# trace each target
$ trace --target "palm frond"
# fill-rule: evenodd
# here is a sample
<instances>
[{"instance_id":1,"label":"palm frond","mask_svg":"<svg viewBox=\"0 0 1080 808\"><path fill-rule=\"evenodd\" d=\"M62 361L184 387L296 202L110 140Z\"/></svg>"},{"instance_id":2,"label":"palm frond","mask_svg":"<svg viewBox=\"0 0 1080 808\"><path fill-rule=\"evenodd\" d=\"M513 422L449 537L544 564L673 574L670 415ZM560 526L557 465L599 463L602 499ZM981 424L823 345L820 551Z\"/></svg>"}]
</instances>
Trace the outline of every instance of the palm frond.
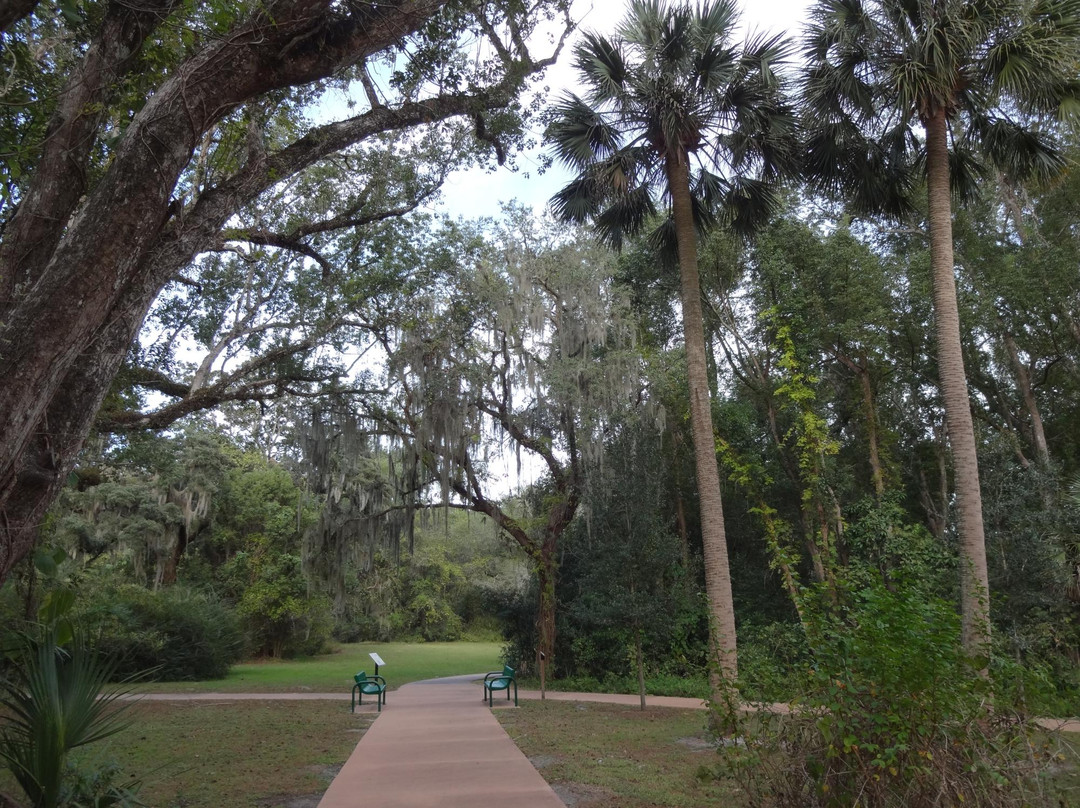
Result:
<instances>
[{"instance_id":1,"label":"palm frond","mask_svg":"<svg viewBox=\"0 0 1080 808\"><path fill-rule=\"evenodd\" d=\"M576 170L578 177L551 200L552 208L560 218L573 221L594 220L604 242L618 247L627 233L638 231L655 211L657 192L666 189L665 165L671 160L693 159L706 167L704 179L699 177L695 219L702 229L717 223L716 213L738 183L727 177L743 172L749 179L744 194L757 182L766 188L797 163L797 124L782 68L793 47L781 37L759 35L740 48L729 44L737 16L733 0L640 0L631 0L626 16L610 40L594 34L586 36L576 52L575 64L592 94L585 100L566 95L556 106L548 134L555 156ZM750 215L727 217L742 224L756 219Z\"/></svg>"},{"instance_id":2,"label":"palm frond","mask_svg":"<svg viewBox=\"0 0 1080 808\"><path fill-rule=\"evenodd\" d=\"M741 236L748 237L760 229L780 206L782 199L777 184L746 176L736 178L731 184L718 212L720 218L731 231Z\"/></svg>"},{"instance_id":3,"label":"palm frond","mask_svg":"<svg viewBox=\"0 0 1080 808\"><path fill-rule=\"evenodd\" d=\"M696 40L696 47L701 50L708 50L727 42L739 19L738 9L732 0L704 0L695 7L693 33Z\"/></svg>"},{"instance_id":4,"label":"palm frond","mask_svg":"<svg viewBox=\"0 0 1080 808\"><path fill-rule=\"evenodd\" d=\"M643 186L613 198L606 207L594 217L595 225L600 241L615 250L621 250L626 238L641 232L647 222L656 212L655 204L647 187Z\"/></svg>"},{"instance_id":5,"label":"palm frond","mask_svg":"<svg viewBox=\"0 0 1080 808\"><path fill-rule=\"evenodd\" d=\"M664 19L664 9L660 0L631 0L624 18L617 29L617 35L628 43L645 52L651 52L658 49L665 28Z\"/></svg>"},{"instance_id":6,"label":"palm frond","mask_svg":"<svg viewBox=\"0 0 1080 808\"><path fill-rule=\"evenodd\" d=\"M692 193L695 198L700 198L708 208L713 209L720 206L730 191L730 184L723 176L701 168L696 174L692 189Z\"/></svg>"},{"instance_id":7,"label":"palm frond","mask_svg":"<svg viewBox=\"0 0 1080 808\"><path fill-rule=\"evenodd\" d=\"M715 43L710 46L699 51L694 63L691 75L696 84L697 92L701 94L708 94L723 88L732 78L737 65L738 58L735 49L727 47L720 43Z\"/></svg>"},{"instance_id":8,"label":"palm frond","mask_svg":"<svg viewBox=\"0 0 1080 808\"><path fill-rule=\"evenodd\" d=\"M0 710L5 716L0 727L0 757L33 804L54 804L60 790L68 754L74 749L102 740L124 729L130 722L118 700L126 691L103 692L115 669L115 665L93 654L79 633L68 647L60 648L50 630L42 639L25 638L14 677L0 681Z\"/></svg>"},{"instance_id":9,"label":"palm frond","mask_svg":"<svg viewBox=\"0 0 1080 808\"><path fill-rule=\"evenodd\" d=\"M596 192L595 184L584 176L578 176L555 194L549 201L549 205L556 218L562 221L577 224L583 224L592 220L598 212L604 197Z\"/></svg>"},{"instance_id":10,"label":"palm frond","mask_svg":"<svg viewBox=\"0 0 1080 808\"><path fill-rule=\"evenodd\" d=\"M678 266L678 244L674 221L671 216L667 216L648 234L647 241L649 247L657 256L665 267L669 270Z\"/></svg>"},{"instance_id":11,"label":"palm frond","mask_svg":"<svg viewBox=\"0 0 1080 808\"><path fill-rule=\"evenodd\" d=\"M627 68L624 55L619 47L604 36L594 33L586 32L574 51L573 64L591 88L590 99L594 104L621 97L624 92L627 75Z\"/></svg>"},{"instance_id":12,"label":"palm frond","mask_svg":"<svg viewBox=\"0 0 1080 808\"><path fill-rule=\"evenodd\" d=\"M553 111L554 119L547 129L547 138L552 143L557 159L573 169L580 170L586 166L615 152L619 145L618 132L609 125L601 113L574 94L567 94L554 105Z\"/></svg>"},{"instance_id":13,"label":"palm frond","mask_svg":"<svg viewBox=\"0 0 1080 808\"><path fill-rule=\"evenodd\" d=\"M979 185L990 177L986 166L979 157L976 151L966 148L961 144L955 142L949 154L949 173L950 189L953 197L959 204L967 204L979 198Z\"/></svg>"},{"instance_id":14,"label":"palm frond","mask_svg":"<svg viewBox=\"0 0 1080 808\"><path fill-rule=\"evenodd\" d=\"M1020 181L1030 178L1046 178L1060 171L1065 165L1064 157L1051 141L1041 136L1039 132L1030 127L1025 127L1007 118L987 116L979 116L972 119L967 135L960 145L968 151L977 145L992 163L1011 181Z\"/></svg>"}]
</instances>

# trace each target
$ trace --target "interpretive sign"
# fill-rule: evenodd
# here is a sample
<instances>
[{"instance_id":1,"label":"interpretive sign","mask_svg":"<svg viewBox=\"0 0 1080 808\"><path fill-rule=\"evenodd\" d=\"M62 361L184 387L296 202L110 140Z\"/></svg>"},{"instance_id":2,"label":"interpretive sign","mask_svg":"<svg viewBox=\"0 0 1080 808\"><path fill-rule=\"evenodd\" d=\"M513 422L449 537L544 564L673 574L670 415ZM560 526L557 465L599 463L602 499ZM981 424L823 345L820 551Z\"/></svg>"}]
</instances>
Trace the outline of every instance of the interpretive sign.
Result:
<instances>
[{"instance_id":1,"label":"interpretive sign","mask_svg":"<svg viewBox=\"0 0 1080 808\"><path fill-rule=\"evenodd\" d=\"M386 664L378 654L372 651L369 655L375 663L375 675L379 675L379 666Z\"/></svg>"}]
</instances>

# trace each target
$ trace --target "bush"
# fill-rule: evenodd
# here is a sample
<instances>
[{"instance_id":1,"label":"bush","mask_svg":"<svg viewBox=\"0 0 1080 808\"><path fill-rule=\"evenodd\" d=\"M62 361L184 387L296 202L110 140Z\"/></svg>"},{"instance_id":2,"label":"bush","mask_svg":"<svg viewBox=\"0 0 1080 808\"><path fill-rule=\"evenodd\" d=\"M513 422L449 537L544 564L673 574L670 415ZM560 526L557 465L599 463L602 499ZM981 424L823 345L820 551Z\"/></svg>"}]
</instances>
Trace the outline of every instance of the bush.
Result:
<instances>
[{"instance_id":1,"label":"bush","mask_svg":"<svg viewBox=\"0 0 1080 808\"><path fill-rule=\"evenodd\" d=\"M137 781L119 782L119 772L114 766L76 766L72 756L76 751L103 740L129 726L131 718L124 712L130 704L117 703L124 691L104 692L105 683L115 676L114 662L91 650L82 633L63 620L49 626L38 626L32 633L8 638L8 666L0 683L0 760L34 808L78 808L82 806L121 806L134 804Z\"/></svg>"},{"instance_id":2,"label":"bush","mask_svg":"<svg viewBox=\"0 0 1080 808\"><path fill-rule=\"evenodd\" d=\"M738 634L739 690L745 700L753 702L770 702L787 701L794 698L804 684L803 674L810 663L809 651L804 633L798 624L778 622L766 625L747 624L740 627Z\"/></svg>"},{"instance_id":3,"label":"bush","mask_svg":"<svg viewBox=\"0 0 1080 808\"><path fill-rule=\"evenodd\" d=\"M237 610L243 621L250 649L256 654L278 658L316 655L326 650L330 639L332 623L329 600L324 596L311 594L302 573L300 557L294 554L278 553L262 545L256 552L240 552L226 564L228 577L244 582Z\"/></svg>"},{"instance_id":4,"label":"bush","mask_svg":"<svg viewBox=\"0 0 1080 808\"><path fill-rule=\"evenodd\" d=\"M1001 710L989 711L990 686L959 648L959 620L952 605L928 595L914 585L896 584L890 590L878 578L845 599L846 605L810 610L812 661L806 691L792 716L739 716L732 703L721 709L723 721L742 735L744 742L722 746L720 775L737 779L753 806L806 806L810 808L915 808L964 805L1005 806L1032 804L1027 793L1039 755L1029 742L1024 725Z\"/></svg>"},{"instance_id":5,"label":"bush","mask_svg":"<svg viewBox=\"0 0 1080 808\"><path fill-rule=\"evenodd\" d=\"M146 805L137 798L142 781L124 773L115 763L109 762L91 766L85 765L78 767L69 765L58 805L68 808L135 808Z\"/></svg>"},{"instance_id":6,"label":"bush","mask_svg":"<svg viewBox=\"0 0 1080 808\"><path fill-rule=\"evenodd\" d=\"M121 679L153 669L153 678L163 681L201 680L223 678L231 665L242 657L243 638L237 617L231 609L207 595L178 586L153 592L134 584L87 588L89 601L80 605L81 618L99 651L117 660L117 674Z\"/></svg>"}]
</instances>

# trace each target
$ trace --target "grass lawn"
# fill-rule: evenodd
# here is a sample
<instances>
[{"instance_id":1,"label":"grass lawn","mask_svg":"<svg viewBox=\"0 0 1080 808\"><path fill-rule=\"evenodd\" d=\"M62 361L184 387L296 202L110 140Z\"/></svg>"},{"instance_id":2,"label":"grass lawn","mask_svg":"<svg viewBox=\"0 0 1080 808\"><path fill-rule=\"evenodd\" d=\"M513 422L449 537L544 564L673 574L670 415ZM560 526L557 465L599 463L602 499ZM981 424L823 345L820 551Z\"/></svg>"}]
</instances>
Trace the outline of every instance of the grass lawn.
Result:
<instances>
[{"instance_id":1,"label":"grass lawn","mask_svg":"<svg viewBox=\"0 0 1080 808\"><path fill-rule=\"evenodd\" d=\"M278 692L301 691L349 693L353 675L361 670L374 674L374 664L368 654L376 651L387 664L378 671L392 689L409 682L436 677L501 670L501 644L497 642L454 642L450 643L367 643L338 645L332 653L310 658L285 661L268 660L234 665L225 679L191 682L166 682L141 685L138 690L146 692Z\"/></svg>"},{"instance_id":2,"label":"grass lawn","mask_svg":"<svg viewBox=\"0 0 1080 808\"><path fill-rule=\"evenodd\" d=\"M143 779L140 799L154 808L266 808L314 806L375 716L349 713L348 707L336 702L266 702L140 703L132 709L133 726L86 751L88 758L118 763L124 772Z\"/></svg>"},{"instance_id":3,"label":"grass lawn","mask_svg":"<svg viewBox=\"0 0 1080 808\"><path fill-rule=\"evenodd\" d=\"M652 808L681 806L692 808L730 802L731 790L722 783L697 779L698 768L713 762L715 755L705 738L705 712L652 707L643 712L637 708L610 704L524 701L518 710L496 710L497 717L512 738L566 802L584 808Z\"/></svg>"},{"instance_id":4,"label":"grass lawn","mask_svg":"<svg viewBox=\"0 0 1080 808\"><path fill-rule=\"evenodd\" d=\"M704 729L706 713L698 711L652 708L643 712L635 707L594 703L550 702L530 701L515 710L495 710L500 723L567 804L582 808L694 808L705 805L743 806L738 789L731 784L697 776L702 767L712 767L718 760ZM1049 805L1080 808L1080 735L1065 732L1051 744L1062 755L1049 767L1047 782L1051 795Z\"/></svg>"}]
</instances>

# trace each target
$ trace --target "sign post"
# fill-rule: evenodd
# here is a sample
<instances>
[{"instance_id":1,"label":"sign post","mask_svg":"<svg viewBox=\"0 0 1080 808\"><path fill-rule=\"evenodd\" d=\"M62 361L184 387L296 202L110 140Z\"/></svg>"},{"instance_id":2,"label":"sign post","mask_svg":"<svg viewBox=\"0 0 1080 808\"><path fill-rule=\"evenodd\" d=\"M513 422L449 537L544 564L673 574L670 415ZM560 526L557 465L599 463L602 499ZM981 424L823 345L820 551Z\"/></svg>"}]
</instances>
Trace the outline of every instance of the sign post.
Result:
<instances>
[{"instance_id":1,"label":"sign post","mask_svg":"<svg viewBox=\"0 0 1080 808\"><path fill-rule=\"evenodd\" d=\"M379 674L379 666L386 664L378 654L372 651L369 655L375 663L375 669L374 673L377 677Z\"/></svg>"}]
</instances>

